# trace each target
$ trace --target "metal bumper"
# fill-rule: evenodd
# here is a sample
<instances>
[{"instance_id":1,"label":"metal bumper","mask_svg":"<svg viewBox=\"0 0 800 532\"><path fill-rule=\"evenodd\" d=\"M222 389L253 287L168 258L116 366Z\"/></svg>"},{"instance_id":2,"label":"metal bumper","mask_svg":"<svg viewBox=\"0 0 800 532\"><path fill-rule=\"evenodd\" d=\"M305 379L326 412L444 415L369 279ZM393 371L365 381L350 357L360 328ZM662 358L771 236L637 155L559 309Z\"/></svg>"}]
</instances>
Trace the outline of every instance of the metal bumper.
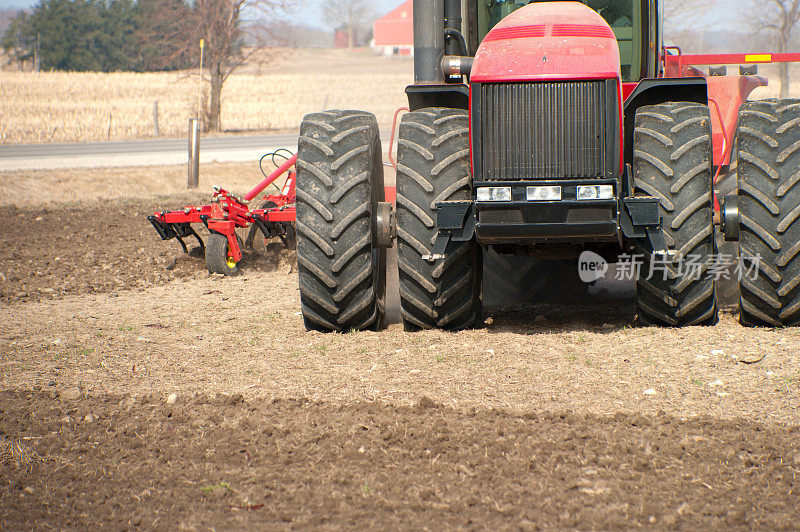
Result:
<instances>
[{"instance_id":1,"label":"metal bumper","mask_svg":"<svg viewBox=\"0 0 800 532\"><path fill-rule=\"evenodd\" d=\"M512 188L512 201L448 201L437 203L437 218L438 232L432 253L424 258L432 260L444 257L448 241L466 241L475 238L480 244L516 244L618 242L622 244L624 239L639 241L654 253L664 253L668 250L662 234L658 197L621 197L617 180L596 180L587 182L506 182L475 183L475 186L507 186ZM615 197L602 200L577 200L577 187L584 184L613 184ZM557 185L562 186L562 199L558 201L526 201L526 186Z\"/></svg>"},{"instance_id":2,"label":"metal bumper","mask_svg":"<svg viewBox=\"0 0 800 532\"><path fill-rule=\"evenodd\" d=\"M577 200L577 187L581 185L611 185L615 187L615 195L618 194L618 181L614 179L595 179L595 180L499 182L476 183L475 186L510 186L512 190L512 202L475 202L476 227L475 232L478 241L485 244L522 243L612 242L619 240L618 201L616 197L605 200ZM557 201L527 201L527 186L561 186L562 199Z\"/></svg>"},{"instance_id":3,"label":"metal bumper","mask_svg":"<svg viewBox=\"0 0 800 532\"><path fill-rule=\"evenodd\" d=\"M586 202L592 205L579 205L563 202L556 209L543 205L508 205L506 210L488 209L476 202L476 212L478 219L475 231L478 242L487 244L514 243L552 243L614 241L618 241L617 200ZM547 214L557 214L549 219L558 221L544 222Z\"/></svg>"}]
</instances>

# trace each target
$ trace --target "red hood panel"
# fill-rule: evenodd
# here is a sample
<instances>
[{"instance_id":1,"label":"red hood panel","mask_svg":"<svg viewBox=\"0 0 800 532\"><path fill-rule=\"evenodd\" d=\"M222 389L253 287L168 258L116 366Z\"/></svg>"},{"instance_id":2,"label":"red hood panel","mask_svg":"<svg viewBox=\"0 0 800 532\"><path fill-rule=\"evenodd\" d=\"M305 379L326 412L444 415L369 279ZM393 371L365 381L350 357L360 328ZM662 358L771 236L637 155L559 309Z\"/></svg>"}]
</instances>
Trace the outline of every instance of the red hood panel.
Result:
<instances>
[{"instance_id":1,"label":"red hood panel","mask_svg":"<svg viewBox=\"0 0 800 532\"><path fill-rule=\"evenodd\" d=\"M566 79L604 79L620 77L620 62L618 45L613 32L608 24L600 15L584 4L577 2L543 2L533 3L521 8L505 18L491 30L478 48L471 73L471 82L528 81Z\"/></svg>"}]
</instances>

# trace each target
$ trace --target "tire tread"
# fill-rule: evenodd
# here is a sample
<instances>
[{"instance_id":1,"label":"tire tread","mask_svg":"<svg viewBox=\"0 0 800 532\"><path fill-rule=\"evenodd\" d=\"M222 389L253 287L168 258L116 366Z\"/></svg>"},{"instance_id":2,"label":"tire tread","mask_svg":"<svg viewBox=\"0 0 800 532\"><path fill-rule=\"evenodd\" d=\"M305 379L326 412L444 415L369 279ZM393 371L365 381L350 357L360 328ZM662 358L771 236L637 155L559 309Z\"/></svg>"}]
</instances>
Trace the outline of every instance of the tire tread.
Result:
<instances>
[{"instance_id":1,"label":"tire tread","mask_svg":"<svg viewBox=\"0 0 800 532\"><path fill-rule=\"evenodd\" d=\"M672 326L704 325L716 323L717 311L714 280L707 275L709 258L715 253L711 161L711 121L708 106L686 102L673 102L639 108L635 120L634 145L634 161L635 193L659 198L662 221L662 232L672 253L672 260L662 259L658 266L667 270L649 275L655 258L646 253L636 289L639 318L643 323ZM680 264L689 254L703 257L692 275L680 269ZM670 139L667 144L662 137Z\"/></svg>"},{"instance_id":2,"label":"tire tread","mask_svg":"<svg viewBox=\"0 0 800 532\"><path fill-rule=\"evenodd\" d=\"M740 254L742 263L759 269L756 279L747 278L740 280L740 320L744 325L775 327L800 325L800 224L796 223L800 215L800 187L796 186L800 179L800 129L793 127L800 123L800 100L764 100L744 103L740 108L738 132L740 141L738 147L739 164L738 171L740 218Z\"/></svg>"},{"instance_id":3,"label":"tire tread","mask_svg":"<svg viewBox=\"0 0 800 532\"><path fill-rule=\"evenodd\" d=\"M421 258L431 253L436 235L436 202L471 199L471 177L469 163L468 113L463 110L439 108L430 108L406 113L400 123L397 165L397 233L400 292L403 322L406 330L439 328L451 330L458 330L474 326L479 305L477 289L477 248L475 242L449 242L444 258L430 261Z\"/></svg>"},{"instance_id":4,"label":"tire tread","mask_svg":"<svg viewBox=\"0 0 800 532\"><path fill-rule=\"evenodd\" d=\"M374 116L360 111L336 111L307 114L301 125L298 149L297 174L297 257L302 314L307 328L329 332L381 326L383 318L381 275L377 271L386 267L373 251L371 215L375 191L379 186L381 202L383 183L381 157L377 123Z\"/></svg>"}]
</instances>

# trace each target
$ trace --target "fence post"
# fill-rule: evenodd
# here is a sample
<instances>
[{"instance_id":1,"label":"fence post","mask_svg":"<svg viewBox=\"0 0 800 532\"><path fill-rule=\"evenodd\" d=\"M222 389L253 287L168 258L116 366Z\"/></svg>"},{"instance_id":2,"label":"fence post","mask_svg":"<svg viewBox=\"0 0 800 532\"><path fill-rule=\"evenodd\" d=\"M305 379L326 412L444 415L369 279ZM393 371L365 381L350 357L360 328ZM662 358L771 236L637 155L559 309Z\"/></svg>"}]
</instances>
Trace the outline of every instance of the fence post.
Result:
<instances>
[{"instance_id":1,"label":"fence post","mask_svg":"<svg viewBox=\"0 0 800 532\"><path fill-rule=\"evenodd\" d=\"M198 118L190 118L189 123L188 150L188 179L187 188L197 188L199 181L199 131L200 123Z\"/></svg>"},{"instance_id":2,"label":"fence post","mask_svg":"<svg viewBox=\"0 0 800 532\"><path fill-rule=\"evenodd\" d=\"M153 104L153 126L154 136L157 137L159 136L159 120L158 113L159 115L158 104L158 100L155 100Z\"/></svg>"}]
</instances>

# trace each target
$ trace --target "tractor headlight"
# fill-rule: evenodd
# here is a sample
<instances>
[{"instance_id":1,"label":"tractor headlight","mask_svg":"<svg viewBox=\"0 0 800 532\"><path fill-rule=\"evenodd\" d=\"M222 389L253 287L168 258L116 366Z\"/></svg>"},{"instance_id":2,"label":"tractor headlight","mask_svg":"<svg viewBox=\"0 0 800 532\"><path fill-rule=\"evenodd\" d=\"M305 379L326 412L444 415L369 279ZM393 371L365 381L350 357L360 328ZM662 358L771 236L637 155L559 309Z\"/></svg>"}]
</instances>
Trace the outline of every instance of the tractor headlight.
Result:
<instances>
[{"instance_id":1,"label":"tractor headlight","mask_svg":"<svg viewBox=\"0 0 800 532\"><path fill-rule=\"evenodd\" d=\"M488 202L512 201L511 187L477 187L476 193L477 201Z\"/></svg>"},{"instance_id":2,"label":"tractor headlight","mask_svg":"<svg viewBox=\"0 0 800 532\"><path fill-rule=\"evenodd\" d=\"M528 201L559 201L562 197L562 193L561 186L530 186L526 188L526 196Z\"/></svg>"},{"instance_id":3,"label":"tractor headlight","mask_svg":"<svg viewBox=\"0 0 800 532\"><path fill-rule=\"evenodd\" d=\"M587 186L577 186L577 200L604 200L613 198L613 185L589 185Z\"/></svg>"}]
</instances>

